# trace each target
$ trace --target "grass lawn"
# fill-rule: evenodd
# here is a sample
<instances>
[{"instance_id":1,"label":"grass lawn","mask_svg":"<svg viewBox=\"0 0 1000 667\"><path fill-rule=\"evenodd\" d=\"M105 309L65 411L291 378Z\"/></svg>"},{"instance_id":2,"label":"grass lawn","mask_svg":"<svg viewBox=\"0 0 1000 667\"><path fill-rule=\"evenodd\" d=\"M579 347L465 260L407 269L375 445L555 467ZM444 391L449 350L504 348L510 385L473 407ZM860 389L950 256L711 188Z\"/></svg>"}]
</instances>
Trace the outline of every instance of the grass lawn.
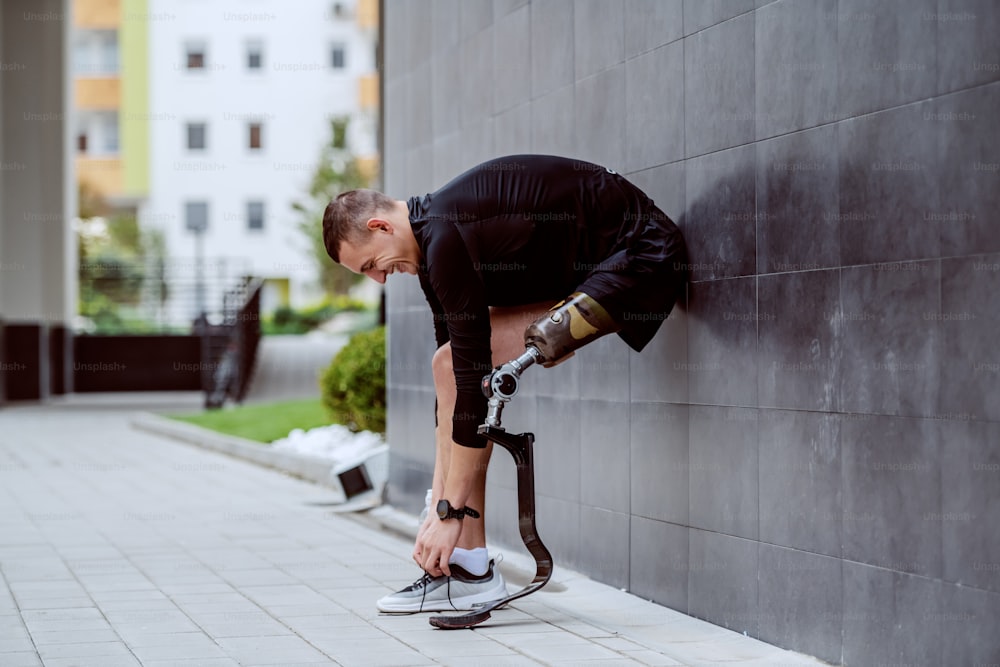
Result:
<instances>
[{"instance_id":1,"label":"grass lawn","mask_svg":"<svg viewBox=\"0 0 1000 667\"><path fill-rule=\"evenodd\" d=\"M305 430L330 424L331 420L325 411L319 398L311 399L284 401L275 403L240 406L204 412L192 415L168 415L169 417L223 433L266 443L285 437L292 429L299 428Z\"/></svg>"}]
</instances>

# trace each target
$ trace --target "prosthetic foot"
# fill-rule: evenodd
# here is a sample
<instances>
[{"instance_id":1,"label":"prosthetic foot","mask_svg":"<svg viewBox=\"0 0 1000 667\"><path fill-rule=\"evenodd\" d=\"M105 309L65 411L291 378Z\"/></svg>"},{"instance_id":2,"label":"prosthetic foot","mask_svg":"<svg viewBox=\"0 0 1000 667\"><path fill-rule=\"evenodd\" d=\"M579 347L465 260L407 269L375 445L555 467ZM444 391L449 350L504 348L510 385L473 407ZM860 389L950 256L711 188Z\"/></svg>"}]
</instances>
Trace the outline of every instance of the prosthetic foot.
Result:
<instances>
[{"instance_id":1,"label":"prosthetic foot","mask_svg":"<svg viewBox=\"0 0 1000 667\"><path fill-rule=\"evenodd\" d=\"M536 530L533 455L534 434L530 433L510 434L500 425L503 406L517 394L521 372L537 362L550 367L572 356L576 349L603 335L617 331L619 327L595 300L583 293L575 293L551 309L547 314L528 327L525 333L526 350L522 355L502 365L483 378L482 391L489 400L486 422L477 429L490 440L510 452L515 461L518 497L519 530L524 544L536 561L536 572L531 584L504 598L485 603L467 614L431 616L429 624L442 629L470 628L489 619L492 611L542 588L550 579L553 568L552 556L538 535Z\"/></svg>"}]
</instances>

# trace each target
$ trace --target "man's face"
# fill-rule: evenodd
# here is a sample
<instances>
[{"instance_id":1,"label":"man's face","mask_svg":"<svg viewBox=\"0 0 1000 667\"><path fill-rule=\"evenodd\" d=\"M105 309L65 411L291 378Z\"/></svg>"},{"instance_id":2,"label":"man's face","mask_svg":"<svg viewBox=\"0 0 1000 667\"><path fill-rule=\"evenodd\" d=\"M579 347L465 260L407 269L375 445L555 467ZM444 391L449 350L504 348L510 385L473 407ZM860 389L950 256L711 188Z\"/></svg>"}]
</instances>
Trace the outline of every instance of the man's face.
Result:
<instances>
[{"instance_id":1,"label":"man's face","mask_svg":"<svg viewBox=\"0 0 1000 667\"><path fill-rule=\"evenodd\" d=\"M345 241L341 244L339 256L341 264L353 272L364 275L381 284L385 283L388 276L394 273L405 273L417 275L417 264L407 251L400 234L396 234L390 225L369 228L370 235L367 240L358 246Z\"/></svg>"}]
</instances>

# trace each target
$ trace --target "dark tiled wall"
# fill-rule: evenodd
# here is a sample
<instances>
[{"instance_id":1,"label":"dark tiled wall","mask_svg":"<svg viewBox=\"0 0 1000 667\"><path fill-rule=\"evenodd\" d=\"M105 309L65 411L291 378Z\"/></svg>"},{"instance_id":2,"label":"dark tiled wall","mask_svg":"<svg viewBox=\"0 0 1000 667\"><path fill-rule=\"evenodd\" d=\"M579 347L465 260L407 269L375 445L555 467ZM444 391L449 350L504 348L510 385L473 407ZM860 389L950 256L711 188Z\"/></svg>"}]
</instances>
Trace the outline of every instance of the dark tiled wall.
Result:
<instances>
[{"instance_id":1,"label":"dark tiled wall","mask_svg":"<svg viewBox=\"0 0 1000 667\"><path fill-rule=\"evenodd\" d=\"M635 354L614 337L598 340L555 369L532 371L504 418L506 427L536 432L539 525L558 562L674 608L774 643L847 664L994 664L1000 658L1000 390L1000 42L1000 5L992 0L389 0L386 4L386 190L397 198L429 191L481 160L513 152L558 153L613 166L646 190L686 232L693 278L688 295L643 354ZM393 280L389 290L392 502L419 511L433 462L430 315L415 280ZM500 454L491 465L492 539L516 546L513 465Z\"/></svg>"}]
</instances>

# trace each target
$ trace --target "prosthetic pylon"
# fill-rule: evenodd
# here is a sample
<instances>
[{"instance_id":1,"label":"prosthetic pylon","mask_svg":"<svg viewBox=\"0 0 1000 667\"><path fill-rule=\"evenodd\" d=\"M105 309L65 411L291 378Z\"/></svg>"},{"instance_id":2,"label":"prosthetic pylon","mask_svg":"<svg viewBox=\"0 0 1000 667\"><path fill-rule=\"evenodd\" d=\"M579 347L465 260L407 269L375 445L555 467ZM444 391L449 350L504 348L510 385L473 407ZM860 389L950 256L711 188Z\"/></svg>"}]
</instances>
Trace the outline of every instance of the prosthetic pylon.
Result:
<instances>
[{"instance_id":1,"label":"prosthetic pylon","mask_svg":"<svg viewBox=\"0 0 1000 667\"><path fill-rule=\"evenodd\" d=\"M541 588L549 581L553 570L552 556L538 535L535 520L535 502L533 456L534 435L530 433L510 434L502 427L500 417L504 404L517 393L520 373L541 358L536 348L529 346L523 355L499 367L483 379L483 390L489 400L489 412L485 423L479 427L479 432L511 454L515 461L518 498L519 530L524 544L536 561L536 572L532 582L520 590L504 598L483 604L473 611L465 614L432 616L429 620L430 624L441 629L459 629L473 627L490 618L492 611Z\"/></svg>"},{"instance_id":2,"label":"prosthetic pylon","mask_svg":"<svg viewBox=\"0 0 1000 667\"><path fill-rule=\"evenodd\" d=\"M439 615L430 617L429 624L442 629L470 628L490 618L492 611L542 588L550 579L553 569L552 557L538 535L536 530L533 455L534 434L530 433L510 434L500 425L503 406L517 394L521 372L537 362L548 368L573 355L576 349L603 335L615 332L620 328L597 301L583 293L577 292L555 306L544 316L528 327L525 332L526 351L518 357L501 365L483 378L481 388L488 401L488 413L484 424L477 431L510 452L515 461L518 498L519 530L524 544L536 561L536 572L532 582L520 590L504 598L482 604L471 612L458 615Z\"/></svg>"}]
</instances>

